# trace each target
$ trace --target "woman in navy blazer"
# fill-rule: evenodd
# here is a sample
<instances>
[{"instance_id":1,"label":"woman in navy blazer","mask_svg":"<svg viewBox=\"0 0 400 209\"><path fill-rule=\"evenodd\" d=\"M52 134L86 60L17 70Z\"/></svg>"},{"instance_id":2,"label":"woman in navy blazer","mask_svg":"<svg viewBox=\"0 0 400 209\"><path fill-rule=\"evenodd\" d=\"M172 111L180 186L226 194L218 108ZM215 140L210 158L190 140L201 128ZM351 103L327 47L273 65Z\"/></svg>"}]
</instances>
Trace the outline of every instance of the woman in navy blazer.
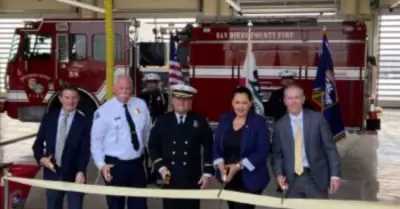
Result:
<instances>
[{"instance_id":1,"label":"woman in navy blazer","mask_svg":"<svg viewBox=\"0 0 400 209\"><path fill-rule=\"evenodd\" d=\"M213 146L213 163L217 170L217 177L221 180L226 182L225 189L256 194L261 194L266 187L269 181L269 173L267 169L267 158L270 148L269 133L265 119L261 116L255 113L252 109L252 95L249 89L245 87L239 87L233 92L232 103L233 111L223 115L218 124L215 135L215 142ZM229 209L254 209L254 205L241 204L228 201Z\"/></svg>"}]
</instances>

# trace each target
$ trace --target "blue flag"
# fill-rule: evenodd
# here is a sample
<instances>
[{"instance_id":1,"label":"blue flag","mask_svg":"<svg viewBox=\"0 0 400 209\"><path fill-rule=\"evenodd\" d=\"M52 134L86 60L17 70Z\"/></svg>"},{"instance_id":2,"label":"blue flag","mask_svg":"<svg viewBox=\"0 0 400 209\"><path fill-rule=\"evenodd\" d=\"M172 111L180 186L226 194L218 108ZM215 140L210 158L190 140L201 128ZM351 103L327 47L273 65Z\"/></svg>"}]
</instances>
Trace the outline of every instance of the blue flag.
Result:
<instances>
[{"instance_id":1,"label":"blue flag","mask_svg":"<svg viewBox=\"0 0 400 209\"><path fill-rule=\"evenodd\" d=\"M337 141L345 137L345 128L339 104L334 74L334 68L331 53L330 53L328 40L326 32L324 31L322 43L322 50L321 54L319 58L318 67L314 83L313 89L312 98L315 103L323 113L325 118L329 124L334 137L335 141Z\"/></svg>"}]
</instances>

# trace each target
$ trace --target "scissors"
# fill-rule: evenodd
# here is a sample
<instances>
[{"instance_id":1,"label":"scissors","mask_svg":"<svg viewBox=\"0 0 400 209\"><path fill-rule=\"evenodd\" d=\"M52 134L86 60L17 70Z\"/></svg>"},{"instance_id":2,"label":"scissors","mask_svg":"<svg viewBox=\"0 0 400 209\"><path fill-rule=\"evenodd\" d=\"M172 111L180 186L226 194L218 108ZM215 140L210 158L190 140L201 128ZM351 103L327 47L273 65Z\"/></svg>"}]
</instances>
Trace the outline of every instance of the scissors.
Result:
<instances>
[{"instance_id":1,"label":"scissors","mask_svg":"<svg viewBox=\"0 0 400 209\"><path fill-rule=\"evenodd\" d=\"M282 189L281 198L281 205L283 205L285 197L286 197L287 190L288 190L287 186L284 186L280 189Z\"/></svg>"},{"instance_id":2,"label":"scissors","mask_svg":"<svg viewBox=\"0 0 400 209\"><path fill-rule=\"evenodd\" d=\"M226 185L227 181L227 172L225 169L224 172L222 176L222 183L223 181L222 186L219 191L217 197L220 197L221 194Z\"/></svg>"},{"instance_id":3,"label":"scissors","mask_svg":"<svg viewBox=\"0 0 400 209\"><path fill-rule=\"evenodd\" d=\"M222 186L219 191L217 195L218 199L219 198L222 192L226 186L227 180L227 170L225 169L223 174L221 178L222 180ZM219 209L223 208L222 207L222 200L220 200L219 205Z\"/></svg>"}]
</instances>

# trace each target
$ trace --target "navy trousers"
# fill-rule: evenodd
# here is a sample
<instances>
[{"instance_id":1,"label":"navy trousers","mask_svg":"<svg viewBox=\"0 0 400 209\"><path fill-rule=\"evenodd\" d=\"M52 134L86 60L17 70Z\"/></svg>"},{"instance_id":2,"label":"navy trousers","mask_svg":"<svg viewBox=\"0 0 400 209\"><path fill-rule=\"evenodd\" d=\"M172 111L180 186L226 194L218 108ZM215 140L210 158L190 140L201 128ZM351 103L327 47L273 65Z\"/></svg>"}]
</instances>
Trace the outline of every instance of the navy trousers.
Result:
<instances>
[{"instance_id":1,"label":"navy trousers","mask_svg":"<svg viewBox=\"0 0 400 209\"><path fill-rule=\"evenodd\" d=\"M143 165L143 158L136 159L132 160L121 160L115 157L106 156L105 163L115 165L111 168L110 173L113 179L109 182L106 182L106 185L114 186L127 187L145 188L147 184L146 179L145 173ZM147 209L147 202L146 198L140 198L111 196L107 196L107 203L109 209L125 209L125 203L127 202L128 209Z\"/></svg>"},{"instance_id":2,"label":"navy trousers","mask_svg":"<svg viewBox=\"0 0 400 209\"><path fill-rule=\"evenodd\" d=\"M46 190L47 208L48 209L62 209L65 195L67 196L67 203L68 209L82 209L83 207L83 202L84 194L82 193L72 192L68 192L53 190Z\"/></svg>"}]
</instances>

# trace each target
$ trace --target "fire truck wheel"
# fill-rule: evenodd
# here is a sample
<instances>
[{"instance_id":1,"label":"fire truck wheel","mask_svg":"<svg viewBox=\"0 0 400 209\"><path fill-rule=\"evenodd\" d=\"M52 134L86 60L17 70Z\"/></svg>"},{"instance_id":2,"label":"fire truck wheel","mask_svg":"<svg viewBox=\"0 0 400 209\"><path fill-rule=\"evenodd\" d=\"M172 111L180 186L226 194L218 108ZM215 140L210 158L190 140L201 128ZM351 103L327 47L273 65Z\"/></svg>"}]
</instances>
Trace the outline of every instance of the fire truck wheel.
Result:
<instances>
[{"instance_id":1,"label":"fire truck wheel","mask_svg":"<svg viewBox=\"0 0 400 209\"><path fill-rule=\"evenodd\" d=\"M77 109L79 110L87 116L90 117L92 117L94 113L97 108L98 107L96 102L92 100L89 96L84 93L80 92L80 100ZM54 96L50 103L48 107L48 111L54 110L55 109L59 109L61 108L61 104L58 98L58 92L57 95Z\"/></svg>"}]
</instances>

